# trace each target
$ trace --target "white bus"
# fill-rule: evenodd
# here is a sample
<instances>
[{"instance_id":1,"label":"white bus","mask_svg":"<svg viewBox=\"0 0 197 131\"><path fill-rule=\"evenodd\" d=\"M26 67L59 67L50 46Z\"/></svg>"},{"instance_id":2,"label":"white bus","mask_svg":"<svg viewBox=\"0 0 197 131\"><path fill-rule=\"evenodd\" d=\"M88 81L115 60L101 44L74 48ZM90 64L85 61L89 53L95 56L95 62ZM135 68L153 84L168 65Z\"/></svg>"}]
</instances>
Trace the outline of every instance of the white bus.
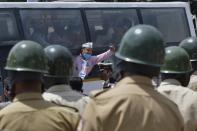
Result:
<instances>
[{"instance_id":1,"label":"white bus","mask_svg":"<svg viewBox=\"0 0 197 131\"><path fill-rule=\"evenodd\" d=\"M83 43L91 41L94 43L94 54L97 54L106 51L111 43L118 46L122 36L128 28L138 24L146 24L154 26L162 32L166 45L166 46L177 45L182 40L191 36L195 36L195 30L192 21L192 17L188 3L180 2L167 2L169 3L161 2L132 2L122 3L108 2L104 3L96 2L23 2L10 2L12 3L0 2L0 63L1 73L5 78L6 73L3 69L5 65L7 54L10 49L17 41L26 39L27 40L33 40L38 42L43 45L43 47L53 44L59 44L65 46L70 49L74 56L78 55L82 44ZM91 82L84 82L84 89L86 94L93 89ZM98 76L98 71L93 71L90 75L90 77L94 77Z\"/></svg>"}]
</instances>

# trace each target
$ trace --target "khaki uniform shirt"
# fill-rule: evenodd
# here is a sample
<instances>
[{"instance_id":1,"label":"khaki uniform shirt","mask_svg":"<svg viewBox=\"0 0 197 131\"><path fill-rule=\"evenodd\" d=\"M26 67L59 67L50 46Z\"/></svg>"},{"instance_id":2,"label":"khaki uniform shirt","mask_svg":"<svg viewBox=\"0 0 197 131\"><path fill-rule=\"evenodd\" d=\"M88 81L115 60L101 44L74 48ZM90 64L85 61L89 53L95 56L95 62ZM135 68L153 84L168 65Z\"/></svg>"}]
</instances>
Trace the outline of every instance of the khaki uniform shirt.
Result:
<instances>
[{"instance_id":1,"label":"khaki uniform shirt","mask_svg":"<svg viewBox=\"0 0 197 131\"><path fill-rule=\"evenodd\" d=\"M82 114L84 110L89 98L71 89L71 87L67 85L57 85L50 87L47 91L43 93L43 97L46 101L53 102L60 105L67 105L77 108L79 110L80 114Z\"/></svg>"},{"instance_id":2,"label":"khaki uniform shirt","mask_svg":"<svg viewBox=\"0 0 197 131\"><path fill-rule=\"evenodd\" d=\"M23 93L16 96L12 103L0 111L0 130L5 131L75 131L78 123L79 117L79 116L73 108L69 107L63 107L57 106L54 104L44 101L40 93Z\"/></svg>"},{"instance_id":3,"label":"khaki uniform shirt","mask_svg":"<svg viewBox=\"0 0 197 131\"><path fill-rule=\"evenodd\" d=\"M197 91L197 71L196 71L191 75L190 80L188 87L193 90L196 91Z\"/></svg>"},{"instance_id":4,"label":"khaki uniform shirt","mask_svg":"<svg viewBox=\"0 0 197 131\"><path fill-rule=\"evenodd\" d=\"M161 83L159 88L158 86L158 91L164 95L177 104L179 108L184 119L185 127L184 126L184 131L197 131L197 93L192 90L188 88L186 88L181 86L181 83L174 79L167 79L162 82Z\"/></svg>"},{"instance_id":5,"label":"khaki uniform shirt","mask_svg":"<svg viewBox=\"0 0 197 131\"><path fill-rule=\"evenodd\" d=\"M89 131L181 131L183 126L183 120L179 111L176 105L171 101L164 96L155 91L152 86L151 81L148 77L136 76L126 77L121 80L114 88L96 93L92 96L88 104L84 113L83 118L79 125L78 130Z\"/></svg>"}]
</instances>

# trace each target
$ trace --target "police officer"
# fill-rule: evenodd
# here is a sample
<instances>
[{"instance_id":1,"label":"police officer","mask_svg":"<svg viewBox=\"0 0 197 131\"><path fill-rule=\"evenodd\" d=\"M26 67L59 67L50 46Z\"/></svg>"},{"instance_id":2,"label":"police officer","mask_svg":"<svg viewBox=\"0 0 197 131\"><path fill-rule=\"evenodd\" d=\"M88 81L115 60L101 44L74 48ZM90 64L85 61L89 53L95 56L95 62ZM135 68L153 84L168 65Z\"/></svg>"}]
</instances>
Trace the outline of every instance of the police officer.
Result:
<instances>
[{"instance_id":1,"label":"police officer","mask_svg":"<svg viewBox=\"0 0 197 131\"><path fill-rule=\"evenodd\" d=\"M78 123L79 116L73 108L69 107L60 107L54 104L44 101L41 95L43 82L42 81L42 74L47 72L47 60L41 45L32 41L20 41L13 47L9 53L5 69L7 70L9 75L12 87L11 91L11 95L13 99L12 103L0 111L0 130L9 131L66 131L75 131Z\"/></svg>"},{"instance_id":2,"label":"police officer","mask_svg":"<svg viewBox=\"0 0 197 131\"><path fill-rule=\"evenodd\" d=\"M83 96L82 94L71 89L71 87L69 85L69 79L72 74L73 68L73 63L72 56L70 52L66 47L59 45L53 45L46 47L44 50L48 60L49 71L44 76L46 86L48 89L47 91L43 93L43 96L45 100L56 103L56 104L65 105L69 105L75 107L82 113L85 107L88 100L88 98Z\"/></svg>"},{"instance_id":3,"label":"police officer","mask_svg":"<svg viewBox=\"0 0 197 131\"><path fill-rule=\"evenodd\" d=\"M197 38L195 37L190 37L185 39L180 43L180 45L179 46L186 50L187 54L188 53L190 57L190 59L192 66L193 69L192 74L190 78L190 81L188 87L195 91L197 91Z\"/></svg>"},{"instance_id":4,"label":"police officer","mask_svg":"<svg viewBox=\"0 0 197 131\"><path fill-rule=\"evenodd\" d=\"M100 76L101 80L104 80L103 85L103 89L112 88L114 86L115 80L116 79L113 79L112 75L113 71L112 66L113 63L109 61L105 60L107 61L104 61L100 63L98 63L100 72Z\"/></svg>"},{"instance_id":5,"label":"police officer","mask_svg":"<svg viewBox=\"0 0 197 131\"><path fill-rule=\"evenodd\" d=\"M82 78L83 79L85 79L91 71L94 66L100 62L107 59L114 53L115 49L114 45L113 47L112 45L109 50L103 53L96 56L94 56L92 55L93 49L93 43L91 42L86 43L82 44L82 47L80 55L76 57L75 63L74 66L75 66L74 70L74 74Z\"/></svg>"},{"instance_id":6,"label":"police officer","mask_svg":"<svg viewBox=\"0 0 197 131\"><path fill-rule=\"evenodd\" d=\"M151 78L158 75L164 59L164 45L163 40L159 31L152 26L144 25L139 25L131 28L126 32L121 41L119 49L115 55L115 56L121 60L115 65L119 70L123 72L121 80L115 85L115 87L109 90L105 90L92 94L90 102L88 104L83 117L78 128L79 130L88 131L131 131L182 131L183 123L181 115L176 105L165 97L154 90L152 85Z\"/></svg>"},{"instance_id":7,"label":"police officer","mask_svg":"<svg viewBox=\"0 0 197 131\"><path fill-rule=\"evenodd\" d=\"M189 56L185 50L180 47L174 46L171 47L167 47L165 51L166 53L165 59L165 63L161 70L161 77L162 81L159 87L158 86L158 91L167 97L171 100L175 102L178 106L184 119L185 124L184 129L184 131L196 131L197 129L197 117L196 113L197 107L197 93L188 88L183 88L187 86L190 78L189 74L192 70L192 67L189 58Z\"/></svg>"}]
</instances>

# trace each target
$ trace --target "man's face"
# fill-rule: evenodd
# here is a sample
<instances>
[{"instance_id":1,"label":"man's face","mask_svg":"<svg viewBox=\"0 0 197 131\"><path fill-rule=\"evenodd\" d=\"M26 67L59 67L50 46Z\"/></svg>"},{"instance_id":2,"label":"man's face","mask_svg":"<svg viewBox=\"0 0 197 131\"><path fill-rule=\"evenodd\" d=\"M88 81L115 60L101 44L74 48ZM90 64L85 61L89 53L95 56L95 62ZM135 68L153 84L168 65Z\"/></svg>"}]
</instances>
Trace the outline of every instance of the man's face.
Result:
<instances>
[{"instance_id":1,"label":"man's face","mask_svg":"<svg viewBox=\"0 0 197 131\"><path fill-rule=\"evenodd\" d=\"M88 54L92 54L92 48L83 48L82 50L82 54L86 54L84 53Z\"/></svg>"}]
</instances>

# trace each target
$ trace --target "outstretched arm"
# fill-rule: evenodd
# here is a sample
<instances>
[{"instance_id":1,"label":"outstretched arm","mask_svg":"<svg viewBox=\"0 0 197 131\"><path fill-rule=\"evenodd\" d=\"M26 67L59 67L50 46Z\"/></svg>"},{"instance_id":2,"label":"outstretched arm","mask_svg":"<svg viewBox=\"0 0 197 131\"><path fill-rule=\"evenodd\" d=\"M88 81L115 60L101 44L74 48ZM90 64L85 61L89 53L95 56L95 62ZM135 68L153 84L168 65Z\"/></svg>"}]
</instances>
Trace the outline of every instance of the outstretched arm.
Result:
<instances>
[{"instance_id":1,"label":"outstretched arm","mask_svg":"<svg viewBox=\"0 0 197 131\"><path fill-rule=\"evenodd\" d=\"M114 46L110 46L110 49L107 51L101 54L100 54L95 57L95 64L96 64L107 59L114 54L115 50L115 47Z\"/></svg>"}]
</instances>

